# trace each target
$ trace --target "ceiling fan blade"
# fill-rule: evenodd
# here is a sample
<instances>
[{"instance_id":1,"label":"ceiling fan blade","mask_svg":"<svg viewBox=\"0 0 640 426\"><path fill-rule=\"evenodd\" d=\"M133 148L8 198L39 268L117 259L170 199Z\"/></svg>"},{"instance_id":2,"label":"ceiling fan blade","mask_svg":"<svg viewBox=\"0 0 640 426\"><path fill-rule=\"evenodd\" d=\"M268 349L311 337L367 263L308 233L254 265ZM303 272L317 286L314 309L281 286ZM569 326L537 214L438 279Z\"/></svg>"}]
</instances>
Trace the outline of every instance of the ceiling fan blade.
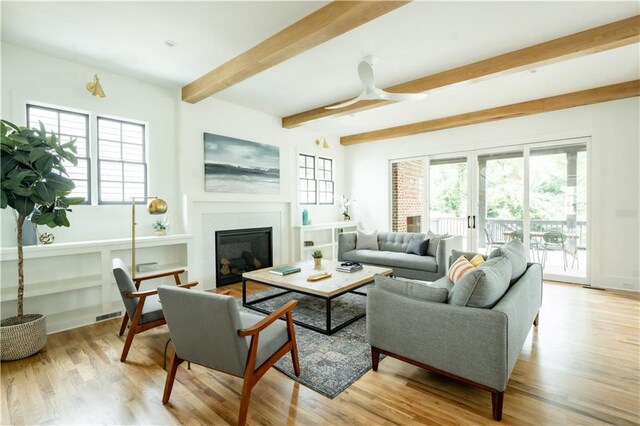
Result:
<instances>
[{"instance_id":1,"label":"ceiling fan blade","mask_svg":"<svg viewBox=\"0 0 640 426\"><path fill-rule=\"evenodd\" d=\"M346 107L356 103L357 102L366 99L366 92L363 92L355 98L345 102L339 104L326 107L324 108L327 109L337 109Z\"/></svg>"},{"instance_id":2,"label":"ceiling fan blade","mask_svg":"<svg viewBox=\"0 0 640 426\"><path fill-rule=\"evenodd\" d=\"M373 65L372 61L367 61L368 57L359 63L358 68L358 73L361 80L366 90L371 90L375 88L375 83Z\"/></svg>"},{"instance_id":3,"label":"ceiling fan blade","mask_svg":"<svg viewBox=\"0 0 640 426\"><path fill-rule=\"evenodd\" d=\"M428 95L425 93L395 93L387 92L381 89L376 89L376 93L379 97L381 99L393 101L414 101L423 99Z\"/></svg>"}]
</instances>

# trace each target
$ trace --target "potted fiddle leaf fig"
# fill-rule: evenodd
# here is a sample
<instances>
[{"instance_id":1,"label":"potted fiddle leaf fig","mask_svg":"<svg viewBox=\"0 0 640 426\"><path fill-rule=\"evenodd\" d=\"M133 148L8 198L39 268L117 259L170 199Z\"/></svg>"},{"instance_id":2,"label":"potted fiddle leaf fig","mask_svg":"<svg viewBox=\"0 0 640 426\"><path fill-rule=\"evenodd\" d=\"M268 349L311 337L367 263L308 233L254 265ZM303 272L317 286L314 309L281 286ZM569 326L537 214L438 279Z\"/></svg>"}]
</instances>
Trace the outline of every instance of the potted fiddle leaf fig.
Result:
<instances>
[{"instance_id":1,"label":"potted fiddle leaf fig","mask_svg":"<svg viewBox=\"0 0 640 426\"><path fill-rule=\"evenodd\" d=\"M15 211L17 230L18 287L16 316L3 319L0 323L0 357L2 361L19 359L35 354L46 345L46 324L44 314L24 314L23 309L24 294L23 225L28 218L35 224L53 227L70 225L67 216L71 205L83 203L84 199L80 197L68 197L76 185L68 178L64 163L77 165L75 140L63 143L52 133L48 135L42 123L39 128L20 127L5 120L0 120L1 143L0 162L1 193L0 205L2 209L11 208Z\"/></svg>"}]
</instances>

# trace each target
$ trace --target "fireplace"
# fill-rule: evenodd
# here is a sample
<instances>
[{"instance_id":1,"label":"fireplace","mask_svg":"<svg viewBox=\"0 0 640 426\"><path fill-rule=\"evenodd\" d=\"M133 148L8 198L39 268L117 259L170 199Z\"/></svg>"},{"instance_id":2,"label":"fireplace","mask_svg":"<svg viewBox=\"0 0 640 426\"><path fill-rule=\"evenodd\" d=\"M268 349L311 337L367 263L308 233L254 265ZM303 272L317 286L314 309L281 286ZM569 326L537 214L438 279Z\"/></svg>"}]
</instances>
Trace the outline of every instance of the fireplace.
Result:
<instances>
[{"instance_id":1,"label":"fireplace","mask_svg":"<svg viewBox=\"0 0 640 426\"><path fill-rule=\"evenodd\" d=\"M406 218L407 232L412 233L420 233L422 228L421 224L422 218L421 216L409 216Z\"/></svg>"},{"instance_id":2,"label":"fireplace","mask_svg":"<svg viewBox=\"0 0 640 426\"><path fill-rule=\"evenodd\" d=\"M218 287L240 282L242 278L242 273L254 270L273 266L272 235L272 227L215 231L216 275L216 286Z\"/></svg>"}]
</instances>

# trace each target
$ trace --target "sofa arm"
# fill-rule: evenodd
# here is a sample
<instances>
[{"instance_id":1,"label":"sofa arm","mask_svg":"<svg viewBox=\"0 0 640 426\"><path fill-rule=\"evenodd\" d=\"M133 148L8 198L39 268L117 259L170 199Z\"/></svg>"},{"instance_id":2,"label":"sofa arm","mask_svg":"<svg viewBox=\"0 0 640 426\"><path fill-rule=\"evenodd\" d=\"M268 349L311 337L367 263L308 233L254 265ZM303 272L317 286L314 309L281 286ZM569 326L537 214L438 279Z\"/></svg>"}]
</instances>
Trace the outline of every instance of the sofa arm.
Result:
<instances>
[{"instance_id":1,"label":"sofa arm","mask_svg":"<svg viewBox=\"0 0 640 426\"><path fill-rule=\"evenodd\" d=\"M507 316L503 313L488 309L471 308L417 300L383 290L376 287L368 290L367 311L367 336L371 346L408 358L499 391L504 391L508 380L507 357Z\"/></svg>"},{"instance_id":2,"label":"sofa arm","mask_svg":"<svg viewBox=\"0 0 640 426\"><path fill-rule=\"evenodd\" d=\"M449 258L452 250L462 251L462 236L450 236L442 239L438 245L436 253L436 263L438 268L438 272L442 272L441 271L441 268L445 268L442 271L444 270L443 277L448 269L449 265Z\"/></svg>"},{"instance_id":3,"label":"sofa arm","mask_svg":"<svg viewBox=\"0 0 640 426\"><path fill-rule=\"evenodd\" d=\"M356 249L356 244L357 232L346 232L338 234L338 253L337 260L340 261L344 260L342 255L346 252L351 251Z\"/></svg>"}]
</instances>

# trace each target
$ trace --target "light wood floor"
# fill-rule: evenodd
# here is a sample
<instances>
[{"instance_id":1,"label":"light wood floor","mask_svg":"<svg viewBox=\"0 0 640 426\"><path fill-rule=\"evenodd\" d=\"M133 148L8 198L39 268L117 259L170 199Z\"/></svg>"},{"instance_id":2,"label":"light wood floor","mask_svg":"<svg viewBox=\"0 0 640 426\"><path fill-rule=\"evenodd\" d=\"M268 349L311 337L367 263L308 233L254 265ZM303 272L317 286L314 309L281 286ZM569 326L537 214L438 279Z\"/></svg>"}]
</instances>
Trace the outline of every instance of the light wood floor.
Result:
<instances>
[{"instance_id":1,"label":"light wood floor","mask_svg":"<svg viewBox=\"0 0 640 426\"><path fill-rule=\"evenodd\" d=\"M29 359L1 364L1 424L235 424L238 414L241 380L197 366L179 369L170 404L162 406L161 397L166 374L162 367L163 348L168 336L166 325L136 336L127 363L118 362L124 339L117 336L120 318L48 336L46 349ZM530 332L505 393L503 424L639 424L640 420L639 296L545 282L539 329ZM273 368L254 388L249 409L248 424L364 424L368 425L415 424L492 424L490 394L437 376L397 360L387 358L381 361L379 372L370 371L332 401L293 381ZM238 286L233 287L234 295L239 296Z\"/></svg>"}]
</instances>

